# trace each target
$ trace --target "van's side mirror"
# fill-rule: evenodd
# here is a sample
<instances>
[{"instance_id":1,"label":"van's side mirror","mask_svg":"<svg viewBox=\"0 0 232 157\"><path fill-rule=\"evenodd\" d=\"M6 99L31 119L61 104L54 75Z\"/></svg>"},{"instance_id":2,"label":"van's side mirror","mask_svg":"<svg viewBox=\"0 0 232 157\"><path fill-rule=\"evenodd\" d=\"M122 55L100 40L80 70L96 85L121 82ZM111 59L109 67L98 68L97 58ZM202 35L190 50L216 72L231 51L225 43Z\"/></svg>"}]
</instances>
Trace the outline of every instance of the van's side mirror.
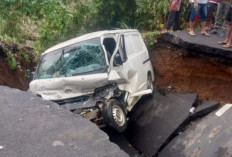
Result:
<instances>
[{"instance_id":1,"label":"van's side mirror","mask_svg":"<svg viewBox=\"0 0 232 157\"><path fill-rule=\"evenodd\" d=\"M118 66L123 64L123 61L120 55L119 54L118 52L114 57L114 62L113 60L114 66Z\"/></svg>"}]
</instances>

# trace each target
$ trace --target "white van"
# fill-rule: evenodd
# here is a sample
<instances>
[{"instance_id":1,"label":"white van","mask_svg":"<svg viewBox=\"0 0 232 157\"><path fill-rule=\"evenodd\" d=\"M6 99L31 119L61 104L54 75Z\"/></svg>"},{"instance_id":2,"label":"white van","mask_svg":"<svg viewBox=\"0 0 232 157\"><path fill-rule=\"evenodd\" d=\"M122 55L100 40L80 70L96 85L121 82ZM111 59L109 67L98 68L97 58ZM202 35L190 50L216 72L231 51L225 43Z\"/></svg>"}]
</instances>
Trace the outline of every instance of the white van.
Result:
<instances>
[{"instance_id":1,"label":"white van","mask_svg":"<svg viewBox=\"0 0 232 157\"><path fill-rule=\"evenodd\" d=\"M30 91L44 99L53 101L57 103L62 107L76 113L80 114L94 122L98 125L106 124L116 129L117 131L122 132L127 128L127 114L141 97L146 94L153 94L153 85L154 75L152 66L149 57L148 51L140 34L137 30L114 30L112 31L103 31L87 34L70 40L57 45L47 50L43 53L39 63L33 80L30 84Z\"/></svg>"}]
</instances>

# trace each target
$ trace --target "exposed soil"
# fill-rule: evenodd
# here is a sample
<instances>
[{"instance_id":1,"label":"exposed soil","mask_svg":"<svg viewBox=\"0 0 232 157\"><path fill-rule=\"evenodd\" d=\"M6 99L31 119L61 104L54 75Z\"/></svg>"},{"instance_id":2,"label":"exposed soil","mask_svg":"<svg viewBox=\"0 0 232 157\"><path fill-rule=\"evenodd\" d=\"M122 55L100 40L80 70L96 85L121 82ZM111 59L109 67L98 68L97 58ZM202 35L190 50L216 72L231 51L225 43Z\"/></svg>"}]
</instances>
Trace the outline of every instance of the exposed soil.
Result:
<instances>
[{"instance_id":1,"label":"exposed soil","mask_svg":"<svg viewBox=\"0 0 232 157\"><path fill-rule=\"evenodd\" d=\"M0 85L7 86L12 88L16 88L22 90L27 90L29 85L29 79L27 75L27 70L33 70L35 65L35 59L33 54L33 50L32 48L16 44L16 43L0 41ZM18 64L18 66L13 70L10 68L7 59L7 52L11 52L14 56ZM24 58L26 57L23 55L27 55L28 58Z\"/></svg>"},{"instance_id":2,"label":"exposed soil","mask_svg":"<svg viewBox=\"0 0 232 157\"><path fill-rule=\"evenodd\" d=\"M215 58L211 57L202 56L195 52L189 53L191 52L186 53L187 50L182 49L169 46L160 46L153 48L150 54L156 76L156 84L162 88L173 91L192 92L197 93L201 99L206 99L215 100L221 102L221 103L232 102L231 90L232 88L232 64Z\"/></svg>"},{"instance_id":3,"label":"exposed soil","mask_svg":"<svg viewBox=\"0 0 232 157\"><path fill-rule=\"evenodd\" d=\"M18 69L12 70L10 69L8 64L6 60L4 58L0 58L0 85L7 86L13 88L15 88L23 90L27 90L28 88L29 81L25 75L25 72Z\"/></svg>"}]
</instances>

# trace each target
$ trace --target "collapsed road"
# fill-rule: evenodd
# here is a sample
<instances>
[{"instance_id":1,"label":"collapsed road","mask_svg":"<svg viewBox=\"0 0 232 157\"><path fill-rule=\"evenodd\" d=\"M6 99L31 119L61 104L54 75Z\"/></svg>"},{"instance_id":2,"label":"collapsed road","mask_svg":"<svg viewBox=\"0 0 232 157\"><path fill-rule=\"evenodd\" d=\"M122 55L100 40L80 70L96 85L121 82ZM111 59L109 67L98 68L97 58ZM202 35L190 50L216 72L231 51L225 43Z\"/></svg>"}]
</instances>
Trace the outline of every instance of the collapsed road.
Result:
<instances>
[{"instance_id":1,"label":"collapsed road","mask_svg":"<svg viewBox=\"0 0 232 157\"><path fill-rule=\"evenodd\" d=\"M163 157L232 157L231 129L230 114L232 105L228 104L225 109L222 106L227 103L231 102L232 74L231 70L232 66L229 56L232 50L222 49L217 45L211 43L217 40L215 36L209 41L204 40L204 43L199 43L199 39L190 39L186 36L186 32L178 32L166 34L160 38L157 45L150 54L156 74L156 78L155 83L158 87L154 93L153 98L149 97L145 97L139 101L129 116L129 126L124 134L116 134L113 130L104 129L108 134L111 141L115 143L132 157L146 156ZM0 156L84 156L129 156L109 141L108 136L99 130L95 125L90 123L86 120L65 110L60 110L58 106L51 102L45 101L28 93L4 87L1 87L0 92L0 126L1 130L0 139ZM208 46L202 47L203 44Z\"/></svg>"},{"instance_id":2,"label":"collapsed road","mask_svg":"<svg viewBox=\"0 0 232 157\"><path fill-rule=\"evenodd\" d=\"M230 119L231 105L226 105L228 110L220 109L224 104L232 102L231 95L232 71L231 73L232 64L230 58L232 49L224 49L214 43L221 38L214 36L209 39L205 37L199 36L193 39L187 35L186 31L163 34L159 40L157 45L150 52L151 59L155 70L156 78L155 83L163 90L157 90L152 98L147 97L138 102L135 108L131 113L129 127L126 134L117 136L123 141L128 140L128 145L134 146L137 150L137 154L123 144L115 137L110 139L118 144L133 157L141 156L168 157L232 157L231 128ZM224 113L219 116L215 115L218 113Z\"/></svg>"},{"instance_id":3,"label":"collapsed road","mask_svg":"<svg viewBox=\"0 0 232 157\"><path fill-rule=\"evenodd\" d=\"M187 128L191 122L203 117L219 108L220 106L218 102L212 101L199 101L197 94L187 93L166 93L168 94L160 93L157 89L152 97L144 97L137 105L130 115L130 121L128 129L124 136L120 135L117 136L120 140L114 137L116 135L110 135L113 133L109 133L112 141L118 144L124 150L132 156L153 156L157 157L170 142ZM137 154L124 144L122 145L121 141L125 141L125 137L129 142L127 143L131 145L138 150Z\"/></svg>"},{"instance_id":4,"label":"collapsed road","mask_svg":"<svg viewBox=\"0 0 232 157\"><path fill-rule=\"evenodd\" d=\"M231 120L232 104L228 104L216 112L211 113L210 115L204 118L199 121L194 123L184 132L180 135L174 140L160 153L159 157L189 157L187 156L196 157L231 157L232 153L232 138L231 133L232 127L231 129L232 124Z\"/></svg>"},{"instance_id":5,"label":"collapsed road","mask_svg":"<svg viewBox=\"0 0 232 157\"><path fill-rule=\"evenodd\" d=\"M24 92L18 90L0 86L0 108L1 106L0 115L0 157L57 157L59 156L64 157L72 157L76 156L85 157L109 157L107 156L116 157L127 157L129 156L116 145L110 142L106 134L98 129L97 126L78 115L73 114L67 110L63 110L56 104L52 102L44 100L30 93Z\"/></svg>"}]
</instances>

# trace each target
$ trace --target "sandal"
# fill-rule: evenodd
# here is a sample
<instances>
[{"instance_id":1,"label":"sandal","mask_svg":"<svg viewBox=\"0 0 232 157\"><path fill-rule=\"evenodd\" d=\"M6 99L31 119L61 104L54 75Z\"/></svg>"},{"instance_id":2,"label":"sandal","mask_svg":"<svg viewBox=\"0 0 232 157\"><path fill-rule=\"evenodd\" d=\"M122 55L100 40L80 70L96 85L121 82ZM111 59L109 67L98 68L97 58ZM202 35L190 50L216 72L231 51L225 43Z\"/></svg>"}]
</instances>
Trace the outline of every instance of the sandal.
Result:
<instances>
[{"instance_id":1,"label":"sandal","mask_svg":"<svg viewBox=\"0 0 232 157\"><path fill-rule=\"evenodd\" d=\"M210 37L210 34L206 32L204 33L202 33L200 34L208 37Z\"/></svg>"},{"instance_id":2,"label":"sandal","mask_svg":"<svg viewBox=\"0 0 232 157\"><path fill-rule=\"evenodd\" d=\"M230 45L227 44L222 46L224 48L228 48L232 47L232 45Z\"/></svg>"},{"instance_id":3,"label":"sandal","mask_svg":"<svg viewBox=\"0 0 232 157\"><path fill-rule=\"evenodd\" d=\"M224 44L223 45L228 43L224 41L220 41L216 43L220 44Z\"/></svg>"},{"instance_id":4,"label":"sandal","mask_svg":"<svg viewBox=\"0 0 232 157\"><path fill-rule=\"evenodd\" d=\"M195 36L197 35L193 32L189 32L189 35L191 36Z\"/></svg>"}]
</instances>

